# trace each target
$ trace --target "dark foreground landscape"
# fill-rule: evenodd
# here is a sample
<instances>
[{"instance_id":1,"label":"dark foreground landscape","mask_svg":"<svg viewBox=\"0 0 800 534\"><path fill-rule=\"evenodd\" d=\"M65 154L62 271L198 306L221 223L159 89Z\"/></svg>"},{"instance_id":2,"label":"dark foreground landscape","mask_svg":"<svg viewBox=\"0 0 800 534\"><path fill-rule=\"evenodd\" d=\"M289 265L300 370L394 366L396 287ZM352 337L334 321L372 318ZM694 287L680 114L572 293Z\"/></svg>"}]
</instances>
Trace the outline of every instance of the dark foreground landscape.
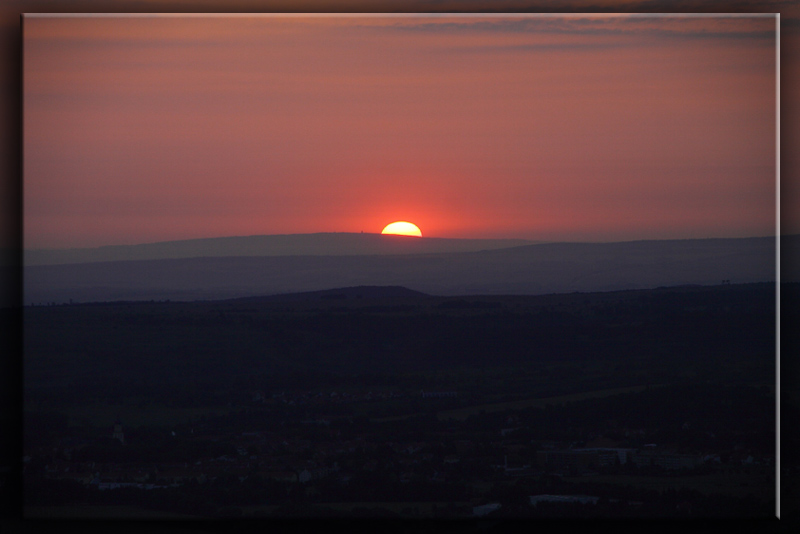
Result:
<instances>
[{"instance_id":1,"label":"dark foreground landscape","mask_svg":"<svg viewBox=\"0 0 800 534\"><path fill-rule=\"evenodd\" d=\"M398 287L360 287L303 294L200 302L122 302L25 307L24 500L26 517L364 517L773 517L775 513L775 284L726 284L556 295L432 297Z\"/></svg>"}]
</instances>

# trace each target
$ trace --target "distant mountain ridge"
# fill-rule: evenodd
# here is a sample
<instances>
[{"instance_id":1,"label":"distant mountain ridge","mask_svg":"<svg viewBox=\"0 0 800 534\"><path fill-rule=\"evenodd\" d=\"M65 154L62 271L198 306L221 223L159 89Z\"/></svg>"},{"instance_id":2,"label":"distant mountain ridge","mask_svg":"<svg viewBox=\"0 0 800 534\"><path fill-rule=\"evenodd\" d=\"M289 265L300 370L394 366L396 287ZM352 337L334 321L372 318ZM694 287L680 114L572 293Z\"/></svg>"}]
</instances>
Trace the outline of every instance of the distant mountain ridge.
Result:
<instances>
[{"instance_id":1,"label":"distant mountain ridge","mask_svg":"<svg viewBox=\"0 0 800 534\"><path fill-rule=\"evenodd\" d=\"M322 300L357 299L374 299L420 297L428 297L429 295L400 286L355 286L316 291L293 293L284 293L272 295L243 297L228 300L239 302L274 301Z\"/></svg>"},{"instance_id":2,"label":"distant mountain ridge","mask_svg":"<svg viewBox=\"0 0 800 534\"><path fill-rule=\"evenodd\" d=\"M754 238L648 241L608 243L549 243L474 252L368 255L211 257L30 266L24 267L24 303L65 302L89 302L123 300L210 300L304 292L362 286L399 286L431 295L533 295L551 293L607 291L629 289L647 289L665 286L721 284L723 280L735 283L769 282L776 280L776 239L772 237Z\"/></svg>"},{"instance_id":3,"label":"distant mountain ridge","mask_svg":"<svg viewBox=\"0 0 800 534\"><path fill-rule=\"evenodd\" d=\"M417 237L363 233L314 233L300 234L239 236L182 240L130 245L118 245L89 248L59 249L32 249L24 251L24 265L51 265L60 264L205 257L258 256L329 256L443 253L477 251L528 245L537 242L523 239L468 239Z\"/></svg>"}]
</instances>

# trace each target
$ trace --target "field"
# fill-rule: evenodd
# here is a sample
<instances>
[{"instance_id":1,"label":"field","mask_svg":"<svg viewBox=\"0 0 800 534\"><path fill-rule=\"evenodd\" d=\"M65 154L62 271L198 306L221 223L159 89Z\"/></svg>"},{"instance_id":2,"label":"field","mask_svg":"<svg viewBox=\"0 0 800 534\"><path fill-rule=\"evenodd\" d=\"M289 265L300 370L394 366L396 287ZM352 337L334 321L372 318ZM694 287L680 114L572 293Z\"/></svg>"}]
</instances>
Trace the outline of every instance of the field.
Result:
<instances>
[{"instance_id":1,"label":"field","mask_svg":"<svg viewBox=\"0 0 800 534\"><path fill-rule=\"evenodd\" d=\"M500 412L534 407L541 408L547 405L553 405L604 397L625 393L643 391L650 386L632 386L630 387L616 388L544 398L515 401L474 406L468 408L442 411L437 414L438 418L443 420L450 419L464 420L473 415L484 413Z\"/></svg>"},{"instance_id":2,"label":"field","mask_svg":"<svg viewBox=\"0 0 800 534\"><path fill-rule=\"evenodd\" d=\"M157 519L172 520L195 519L195 516L169 512L159 512L134 506L98 505L79 505L70 506L26 506L23 511L23 517L41 519L112 519L153 520Z\"/></svg>"},{"instance_id":3,"label":"field","mask_svg":"<svg viewBox=\"0 0 800 534\"><path fill-rule=\"evenodd\" d=\"M127 426L134 428L142 426L150 426L167 427L185 424L189 421L194 421L204 417L222 416L228 413L230 409L223 406L195 408L191 407L176 407L142 401L138 403L134 400L123 404L115 405L104 403L97 403L75 406L68 409L67 413L70 419L70 426L77 427L93 427L98 428L107 426L108 421L117 419L124 420Z\"/></svg>"}]
</instances>

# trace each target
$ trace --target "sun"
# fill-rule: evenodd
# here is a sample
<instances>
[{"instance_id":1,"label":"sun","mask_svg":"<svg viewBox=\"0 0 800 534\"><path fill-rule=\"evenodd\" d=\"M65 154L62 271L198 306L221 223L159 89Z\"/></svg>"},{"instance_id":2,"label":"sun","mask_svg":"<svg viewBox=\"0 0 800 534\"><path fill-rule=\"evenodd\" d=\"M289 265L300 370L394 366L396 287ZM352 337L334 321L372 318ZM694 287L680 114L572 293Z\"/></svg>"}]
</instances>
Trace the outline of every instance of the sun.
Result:
<instances>
[{"instance_id":1,"label":"sun","mask_svg":"<svg viewBox=\"0 0 800 534\"><path fill-rule=\"evenodd\" d=\"M415 224L404 221L398 221L387 225L382 231L381 234L401 235L419 237L423 236L420 230Z\"/></svg>"}]
</instances>

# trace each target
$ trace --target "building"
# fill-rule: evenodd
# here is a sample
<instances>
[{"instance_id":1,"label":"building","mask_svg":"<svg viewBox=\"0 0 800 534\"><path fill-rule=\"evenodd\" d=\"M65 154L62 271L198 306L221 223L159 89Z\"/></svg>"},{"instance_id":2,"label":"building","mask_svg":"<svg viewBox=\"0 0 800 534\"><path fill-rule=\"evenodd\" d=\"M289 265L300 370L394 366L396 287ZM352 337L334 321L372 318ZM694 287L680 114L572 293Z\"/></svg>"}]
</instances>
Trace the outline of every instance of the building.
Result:
<instances>
[{"instance_id":1,"label":"building","mask_svg":"<svg viewBox=\"0 0 800 534\"><path fill-rule=\"evenodd\" d=\"M499 503L491 503L487 504L473 507L472 511L472 515L476 517L481 517L486 515L499 509L502 505Z\"/></svg>"},{"instance_id":2,"label":"building","mask_svg":"<svg viewBox=\"0 0 800 534\"><path fill-rule=\"evenodd\" d=\"M698 466L702 463L703 458L697 455L681 454L667 452L647 451L633 456L633 461L637 467L652 467L656 466L669 470L674 470L691 469Z\"/></svg>"},{"instance_id":3,"label":"building","mask_svg":"<svg viewBox=\"0 0 800 534\"><path fill-rule=\"evenodd\" d=\"M114 425L112 433L112 438L118 440L122 443L125 443L123 430L121 422L118 418Z\"/></svg>"}]
</instances>

